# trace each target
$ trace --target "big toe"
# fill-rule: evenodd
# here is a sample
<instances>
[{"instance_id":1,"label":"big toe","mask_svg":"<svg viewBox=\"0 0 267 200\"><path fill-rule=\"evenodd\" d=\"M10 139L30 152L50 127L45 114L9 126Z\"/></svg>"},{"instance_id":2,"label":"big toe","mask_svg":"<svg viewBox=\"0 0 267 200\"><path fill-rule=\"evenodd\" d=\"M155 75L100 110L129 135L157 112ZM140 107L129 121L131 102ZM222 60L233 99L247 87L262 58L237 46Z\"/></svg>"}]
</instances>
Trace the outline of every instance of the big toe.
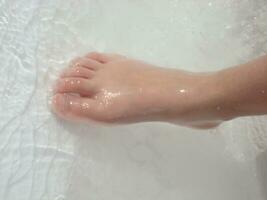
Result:
<instances>
[{"instance_id":1,"label":"big toe","mask_svg":"<svg viewBox=\"0 0 267 200\"><path fill-rule=\"evenodd\" d=\"M55 94L52 98L50 103L52 111L60 117L67 120L85 120L91 118L93 118L94 114L94 105L95 103L93 99L75 96L76 95L66 94Z\"/></svg>"}]
</instances>

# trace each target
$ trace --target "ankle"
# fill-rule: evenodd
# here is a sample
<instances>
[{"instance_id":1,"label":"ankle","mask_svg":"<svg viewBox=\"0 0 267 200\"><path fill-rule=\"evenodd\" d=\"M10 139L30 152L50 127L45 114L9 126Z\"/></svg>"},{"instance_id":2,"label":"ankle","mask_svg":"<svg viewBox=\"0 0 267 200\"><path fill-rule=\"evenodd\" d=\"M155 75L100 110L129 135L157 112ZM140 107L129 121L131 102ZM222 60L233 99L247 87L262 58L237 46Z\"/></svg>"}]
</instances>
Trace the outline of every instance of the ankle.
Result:
<instances>
[{"instance_id":1,"label":"ankle","mask_svg":"<svg viewBox=\"0 0 267 200\"><path fill-rule=\"evenodd\" d=\"M223 101L223 96L224 96L222 87L218 83L218 73L191 73L190 81L187 100L182 113L179 113L180 117L186 122L198 123L199 122L214 122L212 121L219 122L224 121L230 119L230 116L226 109L224 108L222 103Z\"/></svg>"}]
</instances>

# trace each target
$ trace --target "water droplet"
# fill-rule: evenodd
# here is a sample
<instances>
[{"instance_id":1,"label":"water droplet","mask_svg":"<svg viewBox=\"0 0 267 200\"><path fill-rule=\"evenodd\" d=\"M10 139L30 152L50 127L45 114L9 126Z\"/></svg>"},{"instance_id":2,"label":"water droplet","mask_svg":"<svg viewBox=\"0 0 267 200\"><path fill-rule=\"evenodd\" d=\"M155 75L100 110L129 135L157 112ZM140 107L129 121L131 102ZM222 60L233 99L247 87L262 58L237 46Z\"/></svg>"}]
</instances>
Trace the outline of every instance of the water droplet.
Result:
<instances>
[{"instance_id":1,"label":"water droplet","mask_svg":"<svg viewBox=\"0 0 267 200\"><path fill-rule=\"evenodd\" d=\"M186 93L186 90L184 89L180 89L179 92L182 93Z\"/></svg>"},{"instance_id":2,"label":"water droplet","mask_svg":"<svg viewBox=\"0 0 267 200\"><path fill-rule=\"evenodd\" d=\"M91 106L87 103L83 103L82 106L83 109L89 109L90 107Z\"/></svg>"},{"instance_id":3,"label":"water droplet","mask_svg":"<svg viewBox=\"0 0 267 200\"><path fill-rule=\"evenodd\" d=\"M222 107L218 106L216 108L218 111L222 109L220 108Z\"/></svg>"}]
</instances>

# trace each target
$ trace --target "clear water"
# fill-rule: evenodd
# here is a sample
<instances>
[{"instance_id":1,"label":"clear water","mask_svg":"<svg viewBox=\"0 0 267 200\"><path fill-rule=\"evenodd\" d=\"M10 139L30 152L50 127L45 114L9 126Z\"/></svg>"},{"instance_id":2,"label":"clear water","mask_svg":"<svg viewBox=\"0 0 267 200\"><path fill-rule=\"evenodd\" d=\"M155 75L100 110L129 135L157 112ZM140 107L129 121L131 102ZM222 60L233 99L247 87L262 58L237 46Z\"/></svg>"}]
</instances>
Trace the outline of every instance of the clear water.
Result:
<instances>
[{"instance_id":1,"label":"clear water","mask_svg":"<svg viewBox=\"0 0 267 200\"><path fill-rule=\"evenodd\" d=\"M0 199L11 200L64 200L86 200L91 199L100 200L134 200L138 199L155 200L238 200L262 200L267 199L267 158L266 154L267 134L266 117L258 117L238 119L227 123L215 130L209 131L198 131L165 124L153 123L107 128L94 125L88 126L66 123L58 119L50 113L47 104L49 89L58 72L63 69L72 57L94 50L116 52L165 66L197 71L217 70L246 61L267 52L267 2L263 0L203 0L199 1L187 0L145 0L141 1L119 0L106 1L102 0L0 0L0 130Z\"/></svg>"}]
</instances>

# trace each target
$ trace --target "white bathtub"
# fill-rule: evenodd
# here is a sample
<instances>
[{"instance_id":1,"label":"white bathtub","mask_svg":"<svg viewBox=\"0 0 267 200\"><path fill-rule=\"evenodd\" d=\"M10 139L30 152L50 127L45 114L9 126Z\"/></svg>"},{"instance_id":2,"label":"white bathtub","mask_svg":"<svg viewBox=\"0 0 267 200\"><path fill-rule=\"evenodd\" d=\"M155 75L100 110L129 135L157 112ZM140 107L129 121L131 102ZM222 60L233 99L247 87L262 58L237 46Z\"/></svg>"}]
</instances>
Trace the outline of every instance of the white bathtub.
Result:
<instances>
[{"instance_id":1,"label":"white bathtub","mask_svg":"<svg viewBox=\"0 0 267 200\"><path fill-rule=\"evenodd\" d=\"M0 0L0 157L0 200L157 200L267 200L267 132L266 117L243 118L228 122L216 129L208 131L193 130L172 125L157 123L146 123L127 126L103 127L95 125L86 126L63 122L51 114L47 105L49 90L59 70L63 69L71 58L93 50L121 53L130 56L168 67L173 67L196 71L216 70L244 62L267 52L267 0L197 0L109 0Z\"/></svg>"}]
</instances>

